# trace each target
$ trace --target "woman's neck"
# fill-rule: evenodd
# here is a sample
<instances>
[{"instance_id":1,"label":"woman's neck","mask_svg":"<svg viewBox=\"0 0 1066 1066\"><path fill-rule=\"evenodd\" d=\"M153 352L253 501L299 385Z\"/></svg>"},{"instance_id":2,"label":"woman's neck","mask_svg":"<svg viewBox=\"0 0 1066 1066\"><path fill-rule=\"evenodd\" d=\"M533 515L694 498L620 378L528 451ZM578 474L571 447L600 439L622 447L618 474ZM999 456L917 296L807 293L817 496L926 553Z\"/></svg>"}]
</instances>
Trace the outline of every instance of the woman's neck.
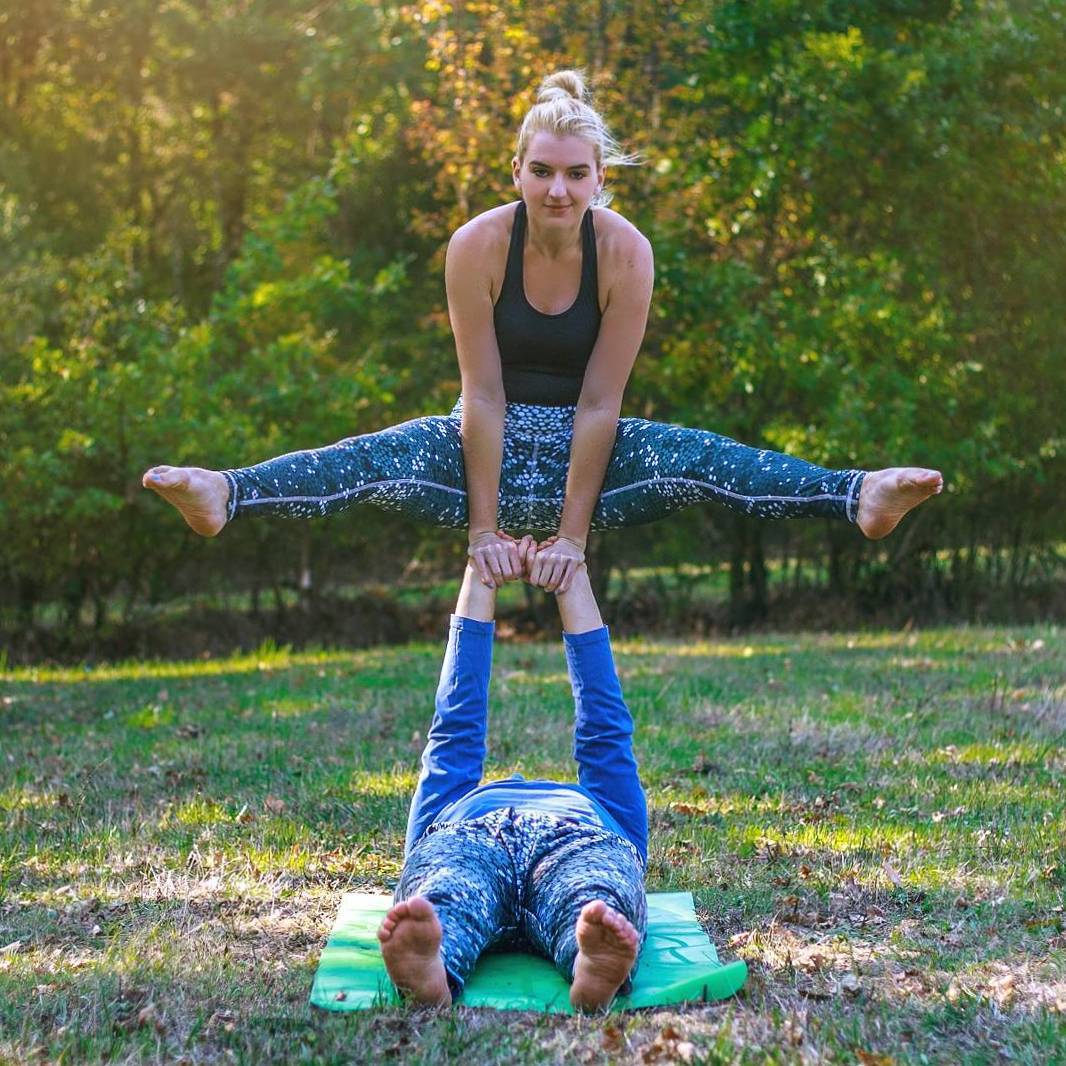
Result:
<instances>
[{"instance_id":1,"label":"woman's neck","mask_svg":"<svg viewBox=\"0 0 1066 1066\"><path fill-rule=\"evenodd\" d=\"M567 257L581 247L581 219L574 227L540 227L530 215L527 206L527 243L539 255L546 259L555 260Z\"/></svg>"}]
</instances>

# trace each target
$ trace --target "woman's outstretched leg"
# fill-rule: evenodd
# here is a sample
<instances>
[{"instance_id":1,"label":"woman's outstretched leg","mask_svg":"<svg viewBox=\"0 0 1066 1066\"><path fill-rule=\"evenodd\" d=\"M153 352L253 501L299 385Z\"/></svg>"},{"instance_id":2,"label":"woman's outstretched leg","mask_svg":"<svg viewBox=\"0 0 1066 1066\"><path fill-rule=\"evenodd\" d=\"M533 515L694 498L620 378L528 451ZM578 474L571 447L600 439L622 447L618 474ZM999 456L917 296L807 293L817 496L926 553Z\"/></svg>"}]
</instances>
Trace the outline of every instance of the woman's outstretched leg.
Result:
<instances>
[{"instance_id":1,"label":"woman's outstretched leg","mask_svg":"<svg viewBox=\"0 0 1066 1066\"><path fill-rule=\"evenodd\" d=\"M515 928L515 886L512 850L509 846L511 811L502 809L476 819L442 824L431 828L406 857L393 905L378 931L387 970L395 985L418 1002L430 1004L445 1003L459 996L481 953L493 944L512 936ZM439 986L440 970L444 971L449 997L445 999Z\"/></svg>"},{"instance_id":2,"label":"woman's outstretched leg","mask_svg":"<svg viewBox=\"0 0 1066 1066\"><path fill-rule=\"evenodd\" d=\"M943 480L938 471L919 468L893 468L869 473L858 469L828 469L773 450L754 448L713 432L631 418L619 419L619 431L593 523L595 528L614 528L651 522L693 504L717 502L741 513L764 518L835 518L856 523L865 535L874 539L887 535L910 509L942 490Z\"/></svg>"},{"instance_id":3,"label":"woman's outstretched leg","mask_svg":"<svg viewBox=\"0 0 1066 1066\"><path fill-rule=\"evenodd\" d=\"M626 993L646 935L647 915L643 862L632 843L609 830L548 819L540 833L525 877L525 934L536 949L555 963L557 969L571 982L571 1003L576 1009L591 1010L606 1007L617 993Z\"/></svg>"},{"instance_id":4,"label":"woman's outstretched leg","mask_svg":"<svg viewBox=\"0 0 1066 1066\"><path fill-rule=\"evenodd\" d=\"M142 482L176 507L193 531L212 537L236 516L265 515L300 518L328 516L360 503L370 503L438 526L462 528L467 520L467 502L458 417L452 416L422 417L382 431L348 438L326 447L289 453L250 467L216 472L200 468L159 466L147 470Z\"/></svg>"}]
</instances>

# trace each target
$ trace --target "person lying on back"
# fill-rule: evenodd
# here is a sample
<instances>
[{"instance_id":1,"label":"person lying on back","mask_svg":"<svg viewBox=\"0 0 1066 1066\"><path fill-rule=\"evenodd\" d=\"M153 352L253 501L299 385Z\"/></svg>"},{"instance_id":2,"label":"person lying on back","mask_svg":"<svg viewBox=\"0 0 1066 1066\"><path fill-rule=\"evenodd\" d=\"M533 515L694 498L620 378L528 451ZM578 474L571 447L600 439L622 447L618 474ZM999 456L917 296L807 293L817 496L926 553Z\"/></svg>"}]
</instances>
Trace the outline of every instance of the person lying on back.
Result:
<instances>
[{"instance_id":1,"label":"person lying on back","mask_svg":"<svg viewBox=\"0 0 1066 1066\"><path fill-rule=\"evenodd\" d=\"M571 984L570 1001L575 1010L601 1010L629 986L646 933L647 911L644 878L647 855L647 806L632 748L633 721L622 695L609 641L584 564L578 570L568 591L557 594L575 709L574 746L578 783L510 778L482 784L496 595L468 564L450 625L432 722L409 815L402 874L390 909L377 932L386 967L395 986L414 1003L446 1007L458 998L481 953L494 946L518 947L548 957ZM520 543L527 570L537 546L530 537Z\"/></svg>"}]
</instances>

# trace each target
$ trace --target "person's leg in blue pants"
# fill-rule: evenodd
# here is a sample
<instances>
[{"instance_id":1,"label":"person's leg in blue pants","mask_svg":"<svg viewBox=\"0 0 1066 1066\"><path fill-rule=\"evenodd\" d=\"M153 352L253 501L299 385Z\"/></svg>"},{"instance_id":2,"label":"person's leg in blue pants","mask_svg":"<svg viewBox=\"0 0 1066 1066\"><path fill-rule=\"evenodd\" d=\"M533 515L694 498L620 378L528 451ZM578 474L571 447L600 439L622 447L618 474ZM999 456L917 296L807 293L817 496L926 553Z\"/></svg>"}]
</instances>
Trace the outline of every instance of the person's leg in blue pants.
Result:
<instances>
[{"instance_id":1,"label":"person's leg in blue pants","mask_svg":"<svg viewBox=\"0 0 1066 1066\"><path fill-rule=\"evenodd\" d=\"M492 831L478 820L465 824L432 826L440 811L480 784L486 749L488 698L494 629L495 590L485 587L468 566L452 619L435 700L435 709L408 818L404 868L395 895L396 903L378 931L385 960L394 983L419 1003L446 1004L458 995L478 956L512 924L508 916L513 910L513 873L508 852Z\"/></svg>"},{"instance_id":2,"label":"person's leg in blue pants","mask_svg":"<svg viewBox=\"0 0 1066 1066\"><path fill-rule=\"evenodd\" d=\"M580 568L569 591L557 595L575 707L573 755L577 763L579 782L617 822L626 839L609 832L594 840L569 840L564 829L551 834L529 867L526 928L530 938L572 982L571 1001L575 1007L596 1007L619 991L627 991L646 932L647 914L644 875L647 856L647 805L632 747L633 721L624 700L608 636L591 589L586 568ZM604 904L606 912L625 920L599 943ZM612 975L605 982L596 971ZM604 989L616 977L613 990Z\"/></svg>"}]
</instances>

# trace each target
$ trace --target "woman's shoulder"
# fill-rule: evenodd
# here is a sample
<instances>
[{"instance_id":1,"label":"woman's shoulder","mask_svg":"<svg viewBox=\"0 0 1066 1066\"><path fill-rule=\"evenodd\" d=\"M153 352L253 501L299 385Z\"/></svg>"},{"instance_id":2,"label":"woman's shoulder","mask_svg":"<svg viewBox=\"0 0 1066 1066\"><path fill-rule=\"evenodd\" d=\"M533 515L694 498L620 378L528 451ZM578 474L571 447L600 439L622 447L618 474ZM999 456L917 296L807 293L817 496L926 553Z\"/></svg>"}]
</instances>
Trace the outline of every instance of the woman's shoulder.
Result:
<instances>
[{"instance_id":1,"label":"woman's shoulder","mask_svg":"<svg viewBox=\"0 0 1066 1066\"><path fill-rule=\"evenodd\" d=\"M456 229L452 235L450 245L461 246L482 255L502 247L505 251L510 239L517 202L513 202L495 207L480 213Z\"/></svg>"},{"instance_id":2,"label":"woman's shoulder","mask_svg":"<svg viewBox=\"0 0 1066 1066\"><path fill-rule=\"evenodd\" d=\"M609 274L615 271L619 273L630 270L637 264L643 272L652 270L653 255L651 243L638 228L616 211L608 207L595 207L593 219L597 237L597 256L602 269Z\"/></svg>"},{"instance_id":3,"label":"woman's shoulder","mask_svg":"<svg viewBox=\"0 0 1066 1066\"><path fill-rule=\"evenodd\" d=\"M619 249L630 250L637 247L650 246L648 240L634 224L611 207L592 207L594 224L598 239L603 239L610 245Z\"/></svg>"}]
</instances>

